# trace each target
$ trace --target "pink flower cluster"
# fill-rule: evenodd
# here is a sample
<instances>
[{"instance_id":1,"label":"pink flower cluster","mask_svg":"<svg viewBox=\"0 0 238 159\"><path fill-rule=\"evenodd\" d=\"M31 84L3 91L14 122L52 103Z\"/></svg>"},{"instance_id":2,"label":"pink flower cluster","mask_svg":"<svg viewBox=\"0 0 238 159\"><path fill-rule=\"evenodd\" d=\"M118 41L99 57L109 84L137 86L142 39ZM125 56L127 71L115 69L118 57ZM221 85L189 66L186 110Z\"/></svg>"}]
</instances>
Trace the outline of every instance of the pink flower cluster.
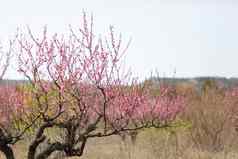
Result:
<instances>
[{"instance_id":1,"label":"pink flower cluster","mask_svg":"<svg viewBox=\"0 0 238 159\"><path fill-rule=\"evenodd\" d=\"M22 112L23 108L23 94L17 90L15 86L6 86L8 85L0 86L0 123L4 125L9 124L10 124L12 120L18 116Z\"/></svg>"}]
</instances>

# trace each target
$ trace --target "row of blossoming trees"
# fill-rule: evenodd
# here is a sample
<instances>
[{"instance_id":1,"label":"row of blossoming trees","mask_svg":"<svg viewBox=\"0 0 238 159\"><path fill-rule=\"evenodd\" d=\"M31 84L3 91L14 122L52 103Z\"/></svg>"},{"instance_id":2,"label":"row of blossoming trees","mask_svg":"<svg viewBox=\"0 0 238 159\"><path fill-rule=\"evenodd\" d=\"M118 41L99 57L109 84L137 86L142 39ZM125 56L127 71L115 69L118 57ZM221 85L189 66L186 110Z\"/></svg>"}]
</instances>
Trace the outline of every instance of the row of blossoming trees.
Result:
<instances>
[{"instance_id":1,"label":"row of blossoming trees","mask_svg":"<svg viewBox=\"0 0 238 159\"><path fill-rule=\"evenodd\" d=\"M117 36L114 32L113 27L110 27L109 34L104 37L97 37L93 31L93 18L88 19L84 12L81 25L76 32L71 26L69 35L60 35L56 34L49 36L45 27L41 37L35 37L29 28L27 34L19 34L13 42L11 42L10 49L15 48L13 52L17 55L19 64L18 71L26 77L28 82L17 86L11 85L0 85L0 151L9 159L15 159L12 147L14 144L30 135L31 142L28 146L27 155L27 159L45 159L57 151L63 152L67 156L82 156L88 139L105 137L153 127L158 128L168 127L176 117L179 112L183 110L184 104L184 98L176 94L173 89L166 87L161 87L159 95L153 95L150 91L149 85L139 83L138 81L130 77L130 73L125 73L126 71L122 69L121 60L127 49L128 45L123 46L121 36ZM7 53L7 59L2 67L2 77L6 71L9 61L11 49ZM52 130L57 130L56 136L60 134L60 139L57 140L47 133Z\"/></svg>"}]
</instances>

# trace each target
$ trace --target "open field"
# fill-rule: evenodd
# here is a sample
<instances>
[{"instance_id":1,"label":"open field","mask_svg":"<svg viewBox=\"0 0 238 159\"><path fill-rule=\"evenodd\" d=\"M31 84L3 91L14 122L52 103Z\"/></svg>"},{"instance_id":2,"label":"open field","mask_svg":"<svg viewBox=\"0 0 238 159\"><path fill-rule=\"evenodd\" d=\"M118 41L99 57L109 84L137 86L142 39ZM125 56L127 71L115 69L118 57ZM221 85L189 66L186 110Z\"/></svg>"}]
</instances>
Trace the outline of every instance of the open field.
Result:
<instances>
[{"instance_id":1,"label":"open field","mask_svg":"<svg viewBox=\"0 0 238 159\"><path fill-rule=\"evenodd\" d=\"M141 132L136 139L136 142L133 144L128 136L123 142L122 138L117 136L100 139L94 140L90 140L86 148L84 156L79 158L86 159L238 159L238 146L232 145L226 145L226 148L218 152L211 152L203 150L199 150L199 148L195 148L192 142L190 141L188 131L184 130L179 130L179 132L175 133L163 130L157 131L159 130L152 129L152 130ZM17 159L21 159L26 157L25 150L25 142L20 142L16 147L15 152ZM60 155L53 155L55 159L63 157ZM4 159L2 155L0 159ZM71 158L76 159L77 157Z\"/></svg>"}]
</instances>

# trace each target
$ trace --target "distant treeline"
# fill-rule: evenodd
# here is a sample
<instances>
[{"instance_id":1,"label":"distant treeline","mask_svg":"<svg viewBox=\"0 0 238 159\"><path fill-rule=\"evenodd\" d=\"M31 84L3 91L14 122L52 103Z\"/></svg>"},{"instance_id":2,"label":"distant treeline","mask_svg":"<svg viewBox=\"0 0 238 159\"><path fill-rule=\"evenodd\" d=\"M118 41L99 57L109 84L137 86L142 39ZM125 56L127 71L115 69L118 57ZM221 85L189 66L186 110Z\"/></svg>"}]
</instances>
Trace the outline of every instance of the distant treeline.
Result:
<instances>
[{"instance_id":1,"label":"distant treeline","mask_svg":"<svg viewBox=\"0 0 238 159\"><path fill-rule=\"evenodd\" d=\"M170 85L182 83L193 83L197 88L201 88L204 83L205 82L209 80L209 81L213 81L217 83L218 84L222 85L223 87L228 88L238 86L238 78L234 78L218 77L212 77L206 76L208 77L203 77L185 78L177 78L159 77L152 77L146 80L148 81L152 81L154 84L165 83Z\"/></svg>"},{"instance_id":2,"label":"distant treeline","mask_svg":"<svg viewBox=\"0 0 238 159\"><path fill-rule=\"evenodd\" d=\"M206 81L210 80L222 85L226 88L228 88L238 86L238 78L234 78L218 77L213 77L206 76L202 77L186 78L161 77L152 77L145 80L146 81L150 81L154 84L165 83L171 85L176 84L174 85L181 83L193 83L197 88L201 88L201 87L204 83ZM26 80L12 80L7 79L0 81L0 85L12 85L28 83L28 81Z\"/></svg>"}]
</instances>

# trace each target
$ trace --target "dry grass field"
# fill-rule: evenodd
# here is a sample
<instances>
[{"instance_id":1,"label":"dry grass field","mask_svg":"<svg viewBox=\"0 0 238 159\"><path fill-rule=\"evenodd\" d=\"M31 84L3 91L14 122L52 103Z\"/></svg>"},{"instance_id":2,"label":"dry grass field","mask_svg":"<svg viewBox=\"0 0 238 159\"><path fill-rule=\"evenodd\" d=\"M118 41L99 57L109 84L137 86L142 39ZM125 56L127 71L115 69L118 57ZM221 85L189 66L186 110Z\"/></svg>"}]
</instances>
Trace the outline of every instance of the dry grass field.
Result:
<instances>
[{"instance_id":1,"label":"dry grass field","mask_svg":"<svg viewBox=\"0 0 238 159\"><path fill-rule=\"evenodd\" d=\"M165 130L158 130L152 129L147 131L141 132L137 137L135 143L132 142L129 136L124 140L119 136L98 139L94 140L90 140L86 148L84 155L81 159L238 159L238 147L235 143L232 145L226 144L223 150L217 151L213 151L203 150L196 147L189 136L189 130L184 129L178 130L176 132ZM26 156L26 148L27 142L23 141L17 145L16 144L15 152L17 159L24 159ZM51 158L58 159L64 158L61 154L54 154ZM0 159L4 159L2 155ZM76 159L77 157L71 158Z\"/></svg>"}]
</instances>

